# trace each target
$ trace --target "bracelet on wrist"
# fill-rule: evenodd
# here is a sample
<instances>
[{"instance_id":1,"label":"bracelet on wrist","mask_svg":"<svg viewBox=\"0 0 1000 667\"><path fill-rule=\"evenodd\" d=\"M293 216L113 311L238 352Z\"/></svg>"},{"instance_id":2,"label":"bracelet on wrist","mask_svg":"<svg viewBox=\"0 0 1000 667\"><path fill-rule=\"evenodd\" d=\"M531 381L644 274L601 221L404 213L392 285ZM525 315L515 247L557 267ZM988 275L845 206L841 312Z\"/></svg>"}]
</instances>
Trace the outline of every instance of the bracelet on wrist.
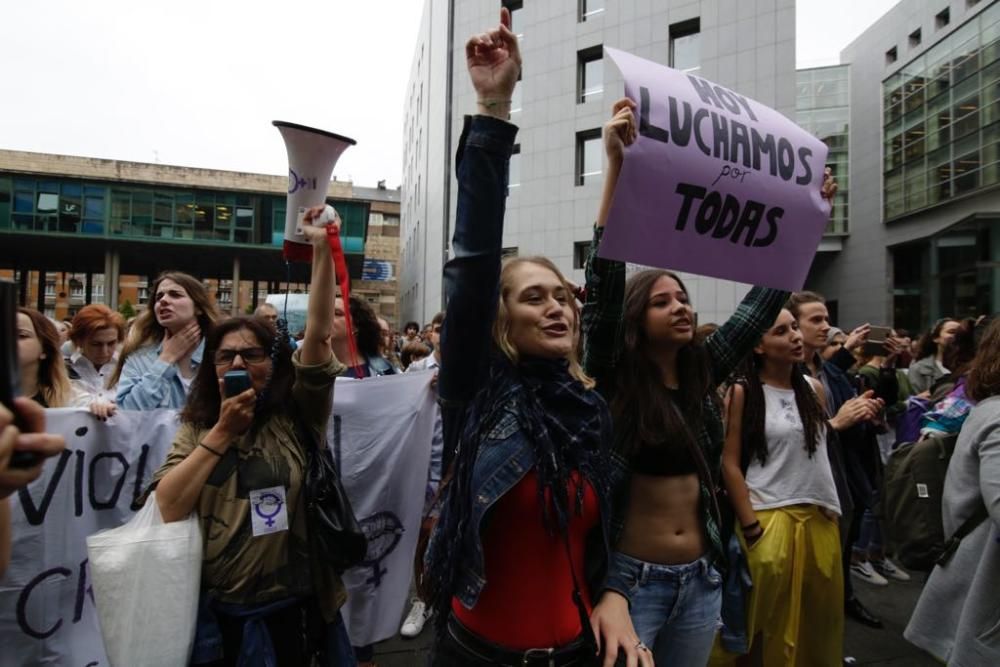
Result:
<instances>
[{"instance_id":1,"label":"bracelet on wrist","mask_svg":"<svg viewBox=\"0 0 1000 667\"><path fill-rule=\"evenodd\" d=\"M477 104L487 109L492 110L504 107L511 107L512 101L510 98L481 98L477 100Z\"/></svg>"},{"instance_id":2,"label":"bracelet on wrist","mask_svg":"<svg viewBox=\"0 0 1000 667\"><path fill-rule=\"evenodd\" d=\"M759 519L750 524L741 526L744 533L748 532L760 527L761 525Z\"/></svg>"},{"instance_id":3,"label":"bracelet on wrist","mask_svg":"<svg viewBox=\"0 0 1000 667\"><path fill-rule=\"evenodd\" d=\"M202 442L198 442L199 446L204 448L213 454L217 457L221 458L225 455L223 453L207 445Z\"/></svg>"}]
</instances>

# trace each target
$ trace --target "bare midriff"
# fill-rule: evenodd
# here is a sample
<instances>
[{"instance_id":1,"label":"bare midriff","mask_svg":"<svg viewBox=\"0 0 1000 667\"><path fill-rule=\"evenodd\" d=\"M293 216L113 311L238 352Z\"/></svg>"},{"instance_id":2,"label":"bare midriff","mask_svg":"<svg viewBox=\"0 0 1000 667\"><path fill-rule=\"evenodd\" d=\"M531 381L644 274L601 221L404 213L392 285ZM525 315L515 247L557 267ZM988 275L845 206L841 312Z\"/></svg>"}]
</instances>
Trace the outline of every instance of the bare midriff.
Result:
<instances>
[{"instance_id":1,"label":"bare midriff","mask_svg":"<svg viewBox=\"0 0 1000 667\"><path fill-rule=\"evenodd\" d=\"M705 544L700 515L700 488L698 476L694 474L663 476L632 473L630 485L630 498L623 533L616 550L637 559L656 564L672 565L688 563L698 559L705 553Z\"/></svg>"}]
</instances>

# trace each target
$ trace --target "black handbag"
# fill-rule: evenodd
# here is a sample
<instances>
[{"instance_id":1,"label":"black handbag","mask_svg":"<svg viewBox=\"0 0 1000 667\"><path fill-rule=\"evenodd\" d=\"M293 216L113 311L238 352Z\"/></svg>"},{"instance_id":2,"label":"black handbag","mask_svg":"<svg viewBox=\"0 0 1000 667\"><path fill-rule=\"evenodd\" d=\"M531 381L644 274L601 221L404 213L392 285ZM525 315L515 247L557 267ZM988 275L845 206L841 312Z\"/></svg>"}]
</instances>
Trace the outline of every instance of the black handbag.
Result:
<instances>
[{"instance_id":1,"label":"black handbag","mask_svg":"<svg viewBox=\"0 0 1000 667\"><path fill-rule=\"evenodd\" d=\"M340 573L363 562L367 551L367 539L357 520L342 484L330 450L324 443L318 443L300 425L299 419L294 419L301 442L307 453L304 487L307 517L307 525L311 547L322 561L331 564L336 572Z\"/></svg>"}]
</instances>

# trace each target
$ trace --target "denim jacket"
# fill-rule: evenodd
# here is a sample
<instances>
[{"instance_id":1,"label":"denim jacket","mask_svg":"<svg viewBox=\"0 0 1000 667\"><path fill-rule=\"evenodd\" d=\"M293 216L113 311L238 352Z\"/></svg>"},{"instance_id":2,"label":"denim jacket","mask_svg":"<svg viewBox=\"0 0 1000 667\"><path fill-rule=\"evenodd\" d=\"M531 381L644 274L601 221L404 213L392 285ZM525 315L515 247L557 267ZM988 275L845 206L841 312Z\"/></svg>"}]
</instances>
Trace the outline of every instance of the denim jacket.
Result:
<instances>
[{"instance_id":1,"label":"denim jacket","mask_svg":"<svg viewBox=\"0 0 1000 667\"><path fill-rule=\"evenodd\" d=\"M470 403L483 384L492 350L492 326L497 313L503 226L509 162L517 129L515 125L489 117L466 117L457 157L458 198L455 230L452 244L453 256L443 268L448 304L441 339L441 369L438 382L446 465L458 444ZM460 546L462 567L454 594L466 608L474 607L486 583L482 534L488 510L535 466L535 451L520 429L516 393L487 427L486 436L479 443L472 475L469 526L465 543ZM601 498L601 524L604 548L597 558L605 561L609 556L609 499ZM434 534L428 548L428 558L441 547L439 533ZM588 571L593 569L592 551L588 551Z\"/></svg>"},{"instance_id":2,"label":"denim jacket","mask_svg":"<svg viewBox=\"0 0 1000 667\"><path fill-rule=\"evenodd\" d=\"M176 364L167 364L159 359L163 343L149 345L136 350L125 360L117 390L117 403L122 409L137 410L150 410L158 408L182 408L186 404L187 394L181 381ZM204 350L204 338L202 338L192 355L191 362L196 367L200 366Z\"/></svg>"}]
</instances>

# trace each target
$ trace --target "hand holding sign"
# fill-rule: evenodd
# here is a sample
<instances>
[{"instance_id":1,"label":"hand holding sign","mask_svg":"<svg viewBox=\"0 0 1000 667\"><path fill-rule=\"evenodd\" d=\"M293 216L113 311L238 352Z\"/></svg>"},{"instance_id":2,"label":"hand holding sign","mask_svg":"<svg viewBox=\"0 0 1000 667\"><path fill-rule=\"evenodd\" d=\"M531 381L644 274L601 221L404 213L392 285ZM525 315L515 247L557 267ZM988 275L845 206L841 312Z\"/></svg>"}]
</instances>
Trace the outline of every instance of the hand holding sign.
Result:
<instances>
[{"instance_id":1,"label":"hand holding sign","mask_svg":"<svg viewBox=\"0 0 1000 667\"><path fill-rule=\"evenodd\" d=\"M611 166L606 180L618 179L608 217L612 222L600 245L602 257L791 290L801 289L831 210L826 198L835 192L832 183L823 188L827 146L778 113L738 93L704 79L609 48L605 50L624 75L626 96L636 102L638 136L622 160L620 177Z\"/></svg>"},{"instance_id":2,"label":"hand holding sign","mask_svg":"<svg viewBox=\"0 0 1000 667\"><path fill-rule=\"evenodd\" d=\"M605 149L609 165L620 166L624 157L625 147L633 145L638 135L634 113L636 109L636 105L634 101L628 98L623 98L614 103L612 111L614 117L604 125L603 133Z\"/></svg>"}]
</instances>

